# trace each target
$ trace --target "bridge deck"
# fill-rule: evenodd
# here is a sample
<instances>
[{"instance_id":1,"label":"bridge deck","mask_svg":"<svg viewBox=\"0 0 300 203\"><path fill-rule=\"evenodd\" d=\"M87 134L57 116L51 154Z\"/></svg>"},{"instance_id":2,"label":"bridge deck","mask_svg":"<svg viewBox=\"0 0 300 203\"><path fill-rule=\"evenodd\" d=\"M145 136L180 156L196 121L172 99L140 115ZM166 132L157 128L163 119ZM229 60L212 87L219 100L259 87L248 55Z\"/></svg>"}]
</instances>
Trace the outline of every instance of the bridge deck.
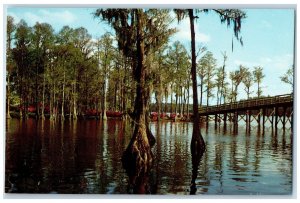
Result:
<instances>
[{"instance_id":1,"label":"bridge deck","mask_svg":"<svg viewBox=\"0 0 300 203\"><path fill-rule=\"evenodd\" d=\"M206 115L210 115L224 113L229 112L227 113L238 111L242 111L258 109L263 108L271 108L277 106L285 106L292 107L293 103L293 95L291 94L286 94L284 95L276 95L278 96L260 98L245 100L237 102L223 104L221 105L210 106L202 108L199 108L199 112L200 116Z\"/></svg>"}]
</instances>

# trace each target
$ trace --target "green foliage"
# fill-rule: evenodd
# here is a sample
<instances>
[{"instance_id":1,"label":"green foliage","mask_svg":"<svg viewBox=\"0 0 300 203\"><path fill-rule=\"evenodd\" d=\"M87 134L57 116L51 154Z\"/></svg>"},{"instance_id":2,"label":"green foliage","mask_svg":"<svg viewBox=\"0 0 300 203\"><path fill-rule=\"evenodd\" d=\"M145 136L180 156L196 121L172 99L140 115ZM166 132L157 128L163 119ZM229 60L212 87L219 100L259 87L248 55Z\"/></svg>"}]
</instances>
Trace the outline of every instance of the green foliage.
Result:
<instances>
[{"instance_id":1,"label":"green foliage","mask_svg":"<svg viewBox=\"0 0 300 203\"><path fill-rule=\"evenodd\" d=\"M280 77L281 81L290 85L291 85L291 88L293 92L294 75L293 70L294 72L293 67L292 65L292 67L288 69L284 75Z\"/></svg>"},{"instance_id":2,"label":"green foliage","mask_svg":"<svg viewBox=\"0 0 300 203\"><path fill-rule=\"evenodd\" d=\"M136 44L138 37L143 39L145 43L145 53L146 55L152 51L156 50L168 41L169 36L176 32L176 29L172 29L168 28L171 19L168 13L169 11L165 9L97 9L93 16L100 17L100 19L108 22L114 29L116 33L116 38L118 42L118 46L121 51L123 51L124 55L134 60L135 56L137 56L137 49ZM141 14L140 17L141 24L143 25L142 30L142 36L138 36L137 31L136 33L137 28L138 14Z\"/></svg>"},{"instance_id":3,"label":"green foliage","mask_svg":"<svg viewBox=\"0 0 300 203\"><path fill-rule=\"evenodd\" d=\"M213 78L214 78L216 72L217 62L212 53L213 52L207 51L201 59L199 60L198 65L199 69L198 73L201 79L200 80L201 83L200 86L204 86L205 88L206 89L202 91L205 92L206 92L207 103L209 102L209 98L213 97L214 96L213 91L213 89L216 85L216 83Z\"/></svg>"},{"instance_id":4,"label":"green foliage","mask_svg":"<svg viewBox=\"0 0 300 203\"><path fill-rule=\"evenodd\" d=\"M36 23L33 27L29 27L23 19L16 26L12 17L8 16L7 21L7 78L9 89L7 98L11 98L11 105L27 106L40 104L42 102L47 106L51 106L50 113L54 114L53 108L57 108L59 114L62 110L63 105L67 114L83 114L90 109L102 110L106 100L108 110L125 111L133 107L138 83L136 71L138 66L138 40L143 43L144 53L142 63L146 71L145 83L146 90L154 96L161 109L163 98L166 103L175 95L178 100L178 106L186 102L192 85L191 72L192 58L183 44L177 41L170 45L168 43L169 37L177 31L168 27L172 20L169 14L170 10L162 9L98 9L93 15L107 22L114 28L116 34L106 33L94 42L86 29L82 27L76 28L65 26L56 34L51 25L45 23ZM262 67L254 67L253 71L241 64L237 70L230 73L228 81L225 69L227 57L225 53L223 65L217 69L217 61L212 53L208 51L198 60L197 69L197 75L200 80L199 84L201 93L200 104L202 104L202 94L206 93L206 103L217 94L217 103L221 103L221 97L225 102L237 100L238 90L242 83L248 98L253 94L252 87L257 82L257 96L262 97L261 84L264 76ZM242 44L242 39L239 35L242 20L247 16L243 11L235 9L197 9L192 12L193 20L197 19L197 15L211 11L217 13L220 17L221 22L233 27L234 35ZM291 67L280 79L287 84L293 85L293 70ZM187 9L174 9L179 21L186 17L190 17Z\"/></svg>"},{"instance_id":5,"label":"green foliage","mask_svg":"<svg viewBox=\"0 0 300 203\"><path fill-rule=\"evenodd\" d=\"M262 93L262 90L260 85L262 81L262 79L266 76L263 73L263 68L259 66L255 67L254 66L253 74L254 78L254 82L258 83L257 84L257 96L258 98L261 97Z\"/></svg>"},{"instance_id":6,"label":"green foliage","mask_svg":"<svg viewBox=\"0 0 300 203\"><path fill-rule=\"evenodd\" d=\"M246 68L244 76L242 80L243 83L245 87L245 91L247 95L247 99L251 98L250 97L250 94L254 91L250 91L250 88L254 83L253 75L252 74L249 70L249 68Z\"/></svg>"}]
</instances>

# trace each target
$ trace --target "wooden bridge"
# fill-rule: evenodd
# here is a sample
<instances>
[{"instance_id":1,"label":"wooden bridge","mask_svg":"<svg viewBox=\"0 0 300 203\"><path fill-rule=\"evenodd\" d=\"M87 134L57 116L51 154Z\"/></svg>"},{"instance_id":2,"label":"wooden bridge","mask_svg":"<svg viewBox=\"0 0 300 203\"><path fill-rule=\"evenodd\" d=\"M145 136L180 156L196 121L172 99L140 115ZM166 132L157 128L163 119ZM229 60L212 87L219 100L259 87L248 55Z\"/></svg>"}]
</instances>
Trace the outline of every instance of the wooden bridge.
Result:
<instances>
[{"instance_id":1,"label":"wooden bridge","mask_svg":"<svg viewBox=\"0 0 300 203\"><path fill-rule=\"evenodd\" d=\"M219 123L223 120L225 128L227 121L233 122L236 126L240 120L244 120L246 122L246 126L250 129L250 125L253 120L256 120L259 126L261 125L261 117L263 118L262 123L264 128L266 122L268 121L277 128L278 123L281 121L283 128L285 128L286 123L290 121L291 127L293 122L293 94L286 94L284 95L279 95L271 97L265 97L253 99L238 101L240 102L227 103L220 105L211 106L199 108L199 113L202 118L206 118L207 124L213 115L214 116L215 124Z\"/></svg>"}]
</instances>

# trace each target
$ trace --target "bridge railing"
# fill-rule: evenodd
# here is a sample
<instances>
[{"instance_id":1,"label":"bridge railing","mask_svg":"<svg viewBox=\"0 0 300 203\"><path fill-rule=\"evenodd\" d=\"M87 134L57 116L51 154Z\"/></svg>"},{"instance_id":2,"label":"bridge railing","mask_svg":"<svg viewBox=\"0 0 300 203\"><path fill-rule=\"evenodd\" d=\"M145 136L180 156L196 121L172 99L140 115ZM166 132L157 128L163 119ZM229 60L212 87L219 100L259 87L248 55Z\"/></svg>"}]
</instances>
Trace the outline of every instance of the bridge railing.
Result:
<instances>
[{"instance_id":1,"label":"bridge railing","mask_svg":"<svg viewBox=\"0 0 300 203\"><path fill-rule=\"evenodd\" d=\"M293 95L291 94L286 94L282 95L279 95L271 97L255 98L256 99L243 100L238 102L226 103L221 105L217 105L199 108L199 112L202 113L211 112L211 113L219 111L234 110L234 109L247 108L260 106L271 105L282 103L291 102L293 99Z\"/></svg>"}]
</instances>

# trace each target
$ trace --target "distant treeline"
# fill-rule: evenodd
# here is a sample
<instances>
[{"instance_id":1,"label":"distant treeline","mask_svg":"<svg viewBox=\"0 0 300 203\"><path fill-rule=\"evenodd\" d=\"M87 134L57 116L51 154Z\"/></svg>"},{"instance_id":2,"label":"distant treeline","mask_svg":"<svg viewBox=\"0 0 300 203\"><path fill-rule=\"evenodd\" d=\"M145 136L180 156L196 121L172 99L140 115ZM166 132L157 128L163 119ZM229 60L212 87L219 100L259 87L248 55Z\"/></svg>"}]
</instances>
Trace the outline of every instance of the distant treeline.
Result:
<instances>
[{"instance_id":1,"label":"distant treeline","mask_svg":"<svg viewBox=\"0 0 300 203\"><path fill-rule=\"evenodd\" d=\"M78 115L98 114L106 118L106 111L119 112L133 112L136 91L136 83L133 72L137 62L134 57L127 57L114 45L115 37L110 33L106 33L98 39L94 40L85 28L81 27L75 29L65 25L57 34L50 24L37 22L32 28L23 20L15 25L13 17L7 16L7 24L6 77L7 81L6 92L7 115L9 119L11 110L18 113L21 118L27 116L31 112L38 118L44 118L45 114L49 114L51 119L63 118L68 114L69 118L76 119ZM151 104L149 111L164 112L170 112L184 114L191 111L192 105L187 103L192 96L191 86L192 84L190 70L191 65L190 56L184 45L177 41L170 45L166 43L161 45L158 51L148 53L145 62L149 72L147 80L152 82L148 89L150 93L156 100L156 104ZM251 95L262 96L261 82L265 76L262 67L254 67L253 72L247 67L240 65L238 70L233 71L226 75L226 66L227 56L224 52L222 66L217 67L217 61L211 52L202 46L201 55L197 63L199 82L198 82L200 106L211 105L212 97L217 104L236 101L240 84L243 84L248 99ZM291 70L281 80L292 84L290 80ZM256 82L256 92L251 90ZM172 101L166 104L162 101Z\"/></svg>"}]
</instances>

